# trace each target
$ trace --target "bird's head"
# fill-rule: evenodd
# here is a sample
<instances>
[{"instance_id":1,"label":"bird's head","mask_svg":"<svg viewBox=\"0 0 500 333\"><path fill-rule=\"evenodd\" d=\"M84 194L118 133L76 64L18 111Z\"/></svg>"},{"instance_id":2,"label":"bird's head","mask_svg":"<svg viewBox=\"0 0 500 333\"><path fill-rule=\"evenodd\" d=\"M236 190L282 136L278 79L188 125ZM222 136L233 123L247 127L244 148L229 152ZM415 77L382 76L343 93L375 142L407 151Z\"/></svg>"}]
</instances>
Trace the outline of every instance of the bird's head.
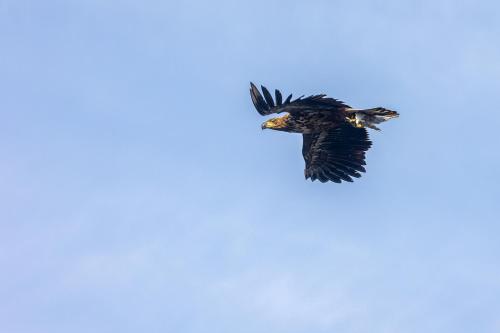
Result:
<instances>
[{"instance_id":1,"label":"bird's head","mask_svg":"<svg viewBox=\"0 0 500 333\"><path fill-rule=\"evenodd\" d=\"M286 115L282 117L274 118L270 119L262 123L261 127L263 130L266 129L282 130L286 130L288 124L287 123L289 116L290 115Z\"/></svg>"}]
</instances>

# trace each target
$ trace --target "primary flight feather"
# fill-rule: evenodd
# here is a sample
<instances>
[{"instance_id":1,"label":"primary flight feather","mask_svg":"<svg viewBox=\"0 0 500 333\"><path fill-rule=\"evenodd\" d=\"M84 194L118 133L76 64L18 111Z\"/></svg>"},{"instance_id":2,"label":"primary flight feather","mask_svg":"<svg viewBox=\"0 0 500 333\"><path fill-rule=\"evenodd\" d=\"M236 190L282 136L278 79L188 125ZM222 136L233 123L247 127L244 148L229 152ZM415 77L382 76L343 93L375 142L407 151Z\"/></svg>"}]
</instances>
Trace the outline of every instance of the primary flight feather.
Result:
<instances>
[{"instance_id":1,"label":"primary flight feather","mask_svg":"<svg viewBox=\"0 0 500 333\"><path fill-rule=\"evenodd\" d=\"M275 101L267 88L261 86L262 94L255 85L251 82L250 93L254 105L259 114L264 116L272 114L287 113L283 116L270 119L262 124L262 129L270 129L294 133L301 133L303 137L302 155L305 161L305 177L313 181L317 179L322 182L332 181L338 183L343 181L352 182L352 177L359 178L361 172L365 172L365 152L370 148L372 144L368 137L367 128L378 130L377 124L399 116L397 112L380 107L368 109L355 109L336 99L329 98L322 94L314 95L304 98L303 96L293 100L291 93L284 101L280 91L275 89Z\"/></svg>"}]
</instances>

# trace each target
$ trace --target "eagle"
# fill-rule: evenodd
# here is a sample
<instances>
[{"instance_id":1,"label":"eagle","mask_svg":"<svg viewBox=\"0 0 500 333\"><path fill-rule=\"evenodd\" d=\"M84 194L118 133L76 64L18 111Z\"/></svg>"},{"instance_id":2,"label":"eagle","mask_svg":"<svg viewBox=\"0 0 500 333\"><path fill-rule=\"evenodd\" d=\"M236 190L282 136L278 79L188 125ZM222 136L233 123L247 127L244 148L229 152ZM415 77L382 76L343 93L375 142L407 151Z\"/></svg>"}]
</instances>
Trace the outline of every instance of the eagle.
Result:
<instances>
[{"instance_id":1,"label":"eagle","mask_svg":"<svg viewBox=\"0 0 500 333\"><path fill-rule=\"evenodd\" d=\"M306 179L317 180L324 183L330 181L337 183L345 182L352 182L353 178L359 178L365 170L365 154L372 144L369 138L366 128L378 130L378 124L399 116L397 112L381 107L366 109L355 109L339 100L328 97L324 94L313 95L306 97L302 96L292 100L292 93L284 100L280 91L276 89L274 98L266 87L261 86L262 94L254 84L250 82L250 93L252 101L258 113L263 116L285 113L285 115L267 120L262 124L261 128L294 133L301 133L303 137L302 155L305 161L305 167L304 174Z\"/></svg>"}]
</instances>

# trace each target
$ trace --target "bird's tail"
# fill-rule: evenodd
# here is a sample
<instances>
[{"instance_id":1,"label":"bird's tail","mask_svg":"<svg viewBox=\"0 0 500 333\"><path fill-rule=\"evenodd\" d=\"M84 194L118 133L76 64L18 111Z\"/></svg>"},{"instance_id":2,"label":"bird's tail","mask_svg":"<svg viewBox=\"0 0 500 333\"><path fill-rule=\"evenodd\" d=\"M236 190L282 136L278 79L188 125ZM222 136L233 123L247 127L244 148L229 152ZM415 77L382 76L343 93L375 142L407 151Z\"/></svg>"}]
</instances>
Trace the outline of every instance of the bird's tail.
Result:
<instances>
[{"instance_id":1,"label":"bird's tail","mask_svg":"<svg viewBox=\"0 0 500 333\"><path fill-rule=\"evenodd\" d=\"M380 130L376 125L378 124L399 116L399 114L395 111L390 110L380 107L375 108L367 109L350 109L346 110L347 114L346 120L356 127L361 128L366 127L371 128L376 130Z\"/></svg>"}]
</instances>

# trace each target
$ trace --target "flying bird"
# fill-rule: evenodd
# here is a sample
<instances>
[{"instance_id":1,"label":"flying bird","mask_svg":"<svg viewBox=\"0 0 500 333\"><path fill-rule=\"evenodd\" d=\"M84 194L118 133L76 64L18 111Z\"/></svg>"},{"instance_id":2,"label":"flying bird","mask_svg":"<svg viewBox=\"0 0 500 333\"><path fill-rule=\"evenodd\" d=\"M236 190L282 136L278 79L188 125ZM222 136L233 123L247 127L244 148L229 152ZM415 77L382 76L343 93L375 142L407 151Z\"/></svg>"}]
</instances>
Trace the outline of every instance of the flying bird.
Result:
<instances>
[{"instance_id":1,"label":"flying bird","mask_svg":"<svg viewBox=\"0 0 500 333\"><path fill-rule=\"evenodd\" d=\"M365 172L365 152L371 147L372 143L369 139L366 127L379 131L378 124L399 116L397 112L380 107L367 109L355 109L336 99L327 97L323 94L306 97L302 96L293 100L291 94L284 100L280 91L275 89L275 100L267 88L261 86L262 94L254 84L250 83L250 93L253 104L260 115L265 116L273 114L286 113L285 115L267 120L261 125L262 129L269 129L293 133L301 133L303 137L302 155L305 161L305 167L304 174L306 179L317 180L324 182L332 181L337 183L353 181L352 177L359 178L361 172Z\"/></svg>"}]
</instances>

